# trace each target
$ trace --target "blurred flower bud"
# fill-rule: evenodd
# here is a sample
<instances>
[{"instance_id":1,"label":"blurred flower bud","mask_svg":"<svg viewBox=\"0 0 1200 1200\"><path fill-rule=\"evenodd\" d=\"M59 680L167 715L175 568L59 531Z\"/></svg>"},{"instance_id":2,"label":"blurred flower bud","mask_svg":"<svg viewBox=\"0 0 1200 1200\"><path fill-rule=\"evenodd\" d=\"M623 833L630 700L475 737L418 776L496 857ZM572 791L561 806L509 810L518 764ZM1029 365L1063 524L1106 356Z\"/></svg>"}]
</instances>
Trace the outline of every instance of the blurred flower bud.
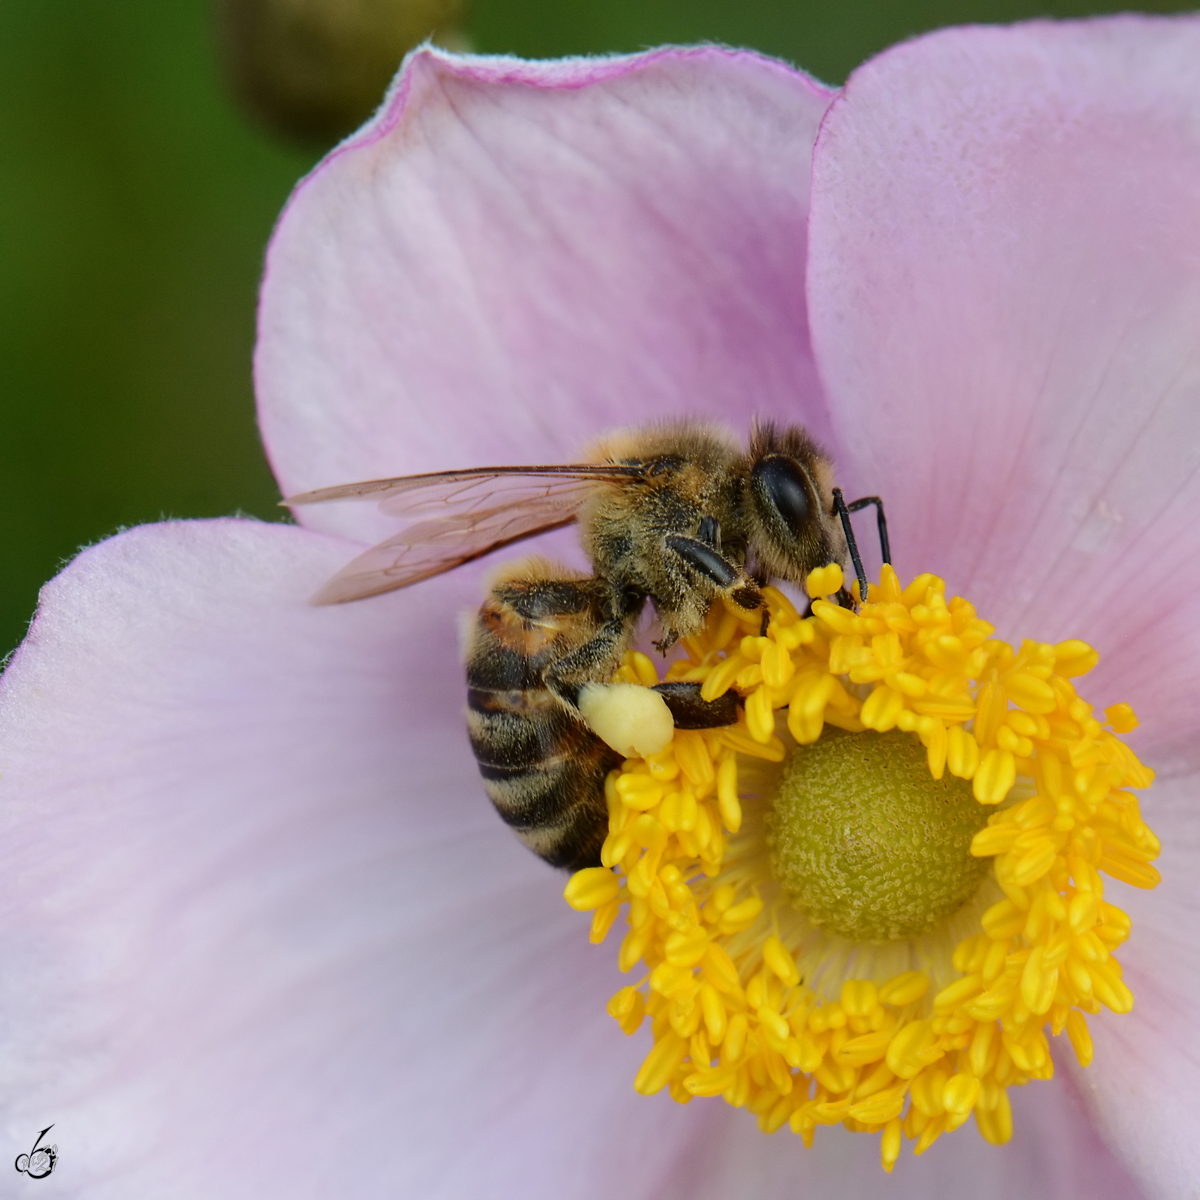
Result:
<instances>
[{"instance_id":1,"label":"blurred flower bud","mask_svg":"<svg viewBox=\"0 0 1200 1200\"><path fill-rule=\"evenodd\" d=\"M457 30L469 0L216 0L219 40L227 76L244 106L260 121L289 137L311 143L331 143L360 125L375 110L406 52L430 36L457 49L466 43Z\"/></svg>"}]
</instances>

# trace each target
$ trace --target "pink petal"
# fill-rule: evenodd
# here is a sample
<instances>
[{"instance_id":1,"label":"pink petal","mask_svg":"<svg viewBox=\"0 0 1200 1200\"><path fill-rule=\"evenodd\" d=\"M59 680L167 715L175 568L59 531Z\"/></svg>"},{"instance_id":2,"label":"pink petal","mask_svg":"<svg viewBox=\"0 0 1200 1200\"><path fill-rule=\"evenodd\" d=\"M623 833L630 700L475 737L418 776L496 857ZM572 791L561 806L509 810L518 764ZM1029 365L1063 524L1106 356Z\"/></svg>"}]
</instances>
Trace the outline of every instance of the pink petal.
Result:
<instances>
[{"instance_id":1,"label":"pink petal","mask_svg":"<svg viewBox=\"0 0 1200 1200\"><path fill-rule=\"evenodd\" d=\"M362 605L313 610L304 598L346 552L343 543L302 531L226 520L141 528L86 552L47 589L38 623L0 686L3 950L3 1124L33 1134L52 1120L73 1193L103 1200L170 1193L180 1197L431 1196L597 1197L668 1198L769 1197L844 1195L879 1187L876 1141L824 1130L811 1154L790 1134L765 1139L743 1112L636 1097L630 1086L648 1037L623 1038L602 1009L618 983L613 946L588 947L585 921L561 902L562 879L517 845L484 802L461 728L461 681L446 622L476 586L469 571ZM1001 1198L1049 1182L1057 1199L1132 1195L1059 1081L1018 1095L1018 1140L999 1152L967 1130L897 1170L896 1195L931 1195L930 1188Z\"/></svg>"},{"instance_id":2,"label":"pink petal","mask_svg":"<svg viewBox=\"0 0 1200 1200\"><path fill-rule=\"evenodd\" d=\"M502 827L483 795L462 727L463 690L452 617L475 586L467 573L378 601L329 610L308 607L306 596L345 557L345 543L303 531L229 520L141 528L89 550L48 587L36 626L0 685L3 957L2 1122L20 1142L54 1120L63 1177L88 1200L163 1195L186 1197L467 1196L602 1197L613 1177L658 1179L690 1135L685 1113L639 1102L630 1085L645 1047L621 1036L602 1006L621 981L612 949L587 946L587 920L562 903L563 876L541 865Z\"/></svg>"},{"instance_id":3,"label":"pink petal","mask_svg":"<svg viewBox=\"0 0 1200 1200\"><path fill-rule=\"evenodd\" d=\"M1133 1014L1120 1018L1106 1013L1090 1020L1096 1049L1094 1062L1078 1079L1102 1125L1145 1182L1148 1194L1166 1200L1200 1194L1200 1150L1195 1135L1195 1114L1200 1111L1200 1042L1196 1028L1196 997L1200 992L1200 951L1195 934L1200 911L1200 812L1197 808L1200 778L1194 774L1157 782L1146 803L1153 825L1164 845L1158 864L1164 880L1154 891L1140 891L1121 884L1106 884L1106 899L1127 911L1134 921L1132 938L1117 954L1136 1002Z\"/></svg>"},{"instance_id":4,"label":"pink petal","mask_svg":"<svg viewBox=\"0 0 1200 1200\"><path fill-rule=\"evenodd\" d=\"M803 287L811 148L830 93L784 65L746 53L707 47L609 59L540 63L454 57L428 48L411 56L381 114L298 187L270 246L262 295L256 373L263 435L284 493L356 480L465 466L576 460L588 439L616 427L679 414L732 419L744 430L755 411L825 425L809 347ZM372 541L393 527L364 505L301 509L304 523Z\"/></svg>"},{"instance_id":5,"label":"pink petal","mask_svg":"<svg viewBox=\"0 0 1200 1200\"><path fill-rule=\"evenodd\" d=\"M897 47L861 68L828 114L815 154L810 276L812 334L851 487L886 497L901 574L933 569L973 600L1004 636L1089 639L1104 655L1088 698L1130 701L1142 716L1141 748L1196 758L1200 625L1195 618L1200 572L1200 63L1200 19L1124 17L1090 22L949 30Z\"/></svg>"}]
</instances>

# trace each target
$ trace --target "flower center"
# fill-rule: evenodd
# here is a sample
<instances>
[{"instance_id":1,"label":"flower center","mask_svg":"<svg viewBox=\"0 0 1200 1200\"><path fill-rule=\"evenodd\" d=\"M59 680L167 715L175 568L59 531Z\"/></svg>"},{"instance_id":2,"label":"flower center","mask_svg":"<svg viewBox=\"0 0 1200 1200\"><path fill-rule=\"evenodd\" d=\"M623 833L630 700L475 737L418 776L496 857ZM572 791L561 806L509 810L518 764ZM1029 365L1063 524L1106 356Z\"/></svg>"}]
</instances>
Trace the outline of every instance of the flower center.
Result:
<instances>
[{"instance_id":1,"label":"flower center","mask_svg":"<svg viewBox=\"0 0 1200 1200\"><path fill-rule=\"evenodd\" d=\"M987 811L975 801L970 783L950 776L936 781L929 774L925 750L912 735L899 732L850 734L831 728L813 745L797 748L787 764L766 823L772 870L787 894L817 924L856 941L877 942L925 934L975 895L988 870L988 861L970 855L971 840L987 823Z\"/></svg>"},{"instance_id":2,"label":"flower center","mask_svg":"<svg viewBox=\"0 0 1200 1200\"><path fill-rule=\"evenodd\" d=\"M742 705L736 726L675 731L663 751L631 755L605 782L609 824L599 866L574 873L564 894L572 908L593 911L591 939L601 942L627 905L618 966L642 976L613 995L607 1009L628 1035L649 1022L653 1041L633 1084L644 1095L667 1089L678 1103L718 1096L755 1114L764 1133L789 1127L809 1145L821 1124L880 1134L881 1164L890 1172L906 1136L919 1154L972 1117L985 1140L1000 1145L1013 1134L1007 1088L1053 1076L1048 1037L1066 1033L1083 1067L1094 1054L1085 1014L1130 1012L1134 1001L1114 952L1130 935L1131 919L1105 897L1103 874L1135 887L1153 888L1160 847L1132 794L1154 778L1120 737L1138 724L1128 705L1114 704L1099 718L1072 682L1095 666L1099 655L1082 641L1009 644L934 575L920 575L905 587L888 565L857 612L818 598L804 617L778 589L764 588L768 618L714 605L705 630L682 640L685 655L669 665L668 680L698 684L706 701L734 690ZM632 652L616 681L645 687L659 680L652 660ZM807 595L827 598L843 586L840 566L811 572Z\"/></svg>"}]
</instances>

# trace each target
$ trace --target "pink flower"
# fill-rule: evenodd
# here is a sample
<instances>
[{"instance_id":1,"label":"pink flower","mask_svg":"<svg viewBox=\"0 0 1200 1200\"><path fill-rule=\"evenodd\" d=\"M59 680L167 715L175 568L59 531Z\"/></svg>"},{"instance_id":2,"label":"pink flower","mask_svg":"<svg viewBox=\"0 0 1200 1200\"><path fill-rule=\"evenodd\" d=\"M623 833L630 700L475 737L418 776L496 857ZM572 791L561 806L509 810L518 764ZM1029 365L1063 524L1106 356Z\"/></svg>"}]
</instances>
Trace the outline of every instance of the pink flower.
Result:
<instances>
[{"instance_id":1,"label":"pink flower","mask_svg":"<svg viewBox=\"0 0 1200 1200\"><path fill-rule=\"evenodd\" d=\"M491 463L570 460L594 433L668 414L706 414L745 428L754 412L805 423L834 450L845 488L886 496L901 574L932 569L977 601L1006 637L1085 638L1102 651L1095 698L1130 701L1144 722L1132 742L1160 775L1145 811L1164 841L1161 888L1119 898L1136 922L1123 962L1138 1003L1133 1015L1095 1021L1095 1065L1015 1090L1015 1141L998 1150L965 1129L896 1170L904 1194L1135 1196L1108 1143L1148 1195L1178 1197L1200 1186L1192 1116L1200 1103L1200 1047L1193 1022L1200 841L1190 802L1198 769L1200 473L1200 20L1127 19L946 31L894 49L861 68L840 95L763 58L710 48L544 65L417 53L374 122L329 157L296 192L269 251L257 367L263 429L283 492L382 475ZM1 688L4 1123L15 1155L53 1120L65 1194L97 1198L153 1196L707 1197L859 1194L880 1185L875 1142L823 1129L812 1152L716 1102L680 1106L631 1091L645 1035L626 1040L602 1009L622 977L561 900L563 880L523 850L489 811L465 740L454 615L478 602L480 570L471 567L404 592L343 608L309 608L309 594L388 523L367 506L305 509L299 530L235 520L142 527L84 552L54 583Z\"/></svg>"}]
</instances>

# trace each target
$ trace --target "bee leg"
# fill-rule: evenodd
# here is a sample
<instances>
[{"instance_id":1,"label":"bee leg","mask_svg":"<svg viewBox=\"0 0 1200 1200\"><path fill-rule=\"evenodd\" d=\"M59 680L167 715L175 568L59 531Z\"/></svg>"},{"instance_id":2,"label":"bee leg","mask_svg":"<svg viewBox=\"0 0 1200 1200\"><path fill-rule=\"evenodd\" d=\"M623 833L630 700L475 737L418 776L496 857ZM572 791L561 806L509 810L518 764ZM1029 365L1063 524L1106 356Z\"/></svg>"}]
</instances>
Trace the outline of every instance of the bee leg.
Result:
<instances>
[{"instance_id":1,"label":"bee leg","mask_svg":"<svg viewBox=\"0 0 1200 1200\"><path fill-rule=\"evenodd\" d=\"M582 718L578 705L580 692L585 685L611 677L620 663L620 657L628 638L629 622L625 616L604 622L589 640L545 670L543 678L546 687L578 717Z\"/></svg>"},{"instance_id":2,"label":"bee leg","mask_svg":"<svg viewBox=\"0 0 1200 1200\"><path fill-rule=\"evenodd\" d=\"M717 551L711 543L683 535L671 534L665 540L666 546L681 558L689 567L721 588L731 588L742 576L742 572Z\"/></svg>"},{"instance_id":3,"label":"bee leg","mask_svg":"<svg viewBox=\"0 0 1200 1200\"><path fill-rule=\"evenodd\" d=\"M706 701L701 698L701 685L693 682L669 682L656 685L651 689L661 695L672 715L677 729L701 729L722 727L735 724L738 718L738 702L740 698L734 691L727 692L713 701Z\"/></svg>"},{"instance_id":4,"label":"bee leg","mask_svg":"<svg viewBox=\"0 0 1200 1200\"><path fill-rule=\"evenodd\" d=\"M654 647L660 654L665 655L672 646L678 641L679 635L676 631L672 630L665 633L662 638L653 642Z\"/></svg>"},{"instance_id":5,"label":"bee leg","mask_svg":"<svg viewBox=\"0 0 1200 1200\"><path fill-rule=\"evenodd\" d=\"M868 583L864 567L857 546L848 509L841 490L835 487L832 491L835 511L840 518L852 563L859 583L859 591L860 599L865 602L868 594ZM852 603L846 603L850 598L843 588L838 595L838 602L844 607L853 607Z\"/></svg>"},{"instance_id":6,"label":"bee leg","mask_svg":"<svg viewBox=\"0 0 1200 1200\"><path fill-rule=\"evenodd\" d=\"M881 550L881 556L883 563L890 564L891 560L889 539L883 503L879 496L866 496L851 502L847 506L847 512L853 513L872 505L876 508L878 533Z\"/></svg>"},{"instance_id":7,"label":"bee leg","mask_svg":"<svg viewBox=\"0 0 1200 1200\"><path fill-rule=\"evenodd\" d=\"M753 610L762 606L762 596L757 586L745 573L743 569L734 565L709 544L697 539L680 535L670 535L665 540L666 546L676 554L693 570L713 583L743 609Z\"/></svg>"}]
</instances>

